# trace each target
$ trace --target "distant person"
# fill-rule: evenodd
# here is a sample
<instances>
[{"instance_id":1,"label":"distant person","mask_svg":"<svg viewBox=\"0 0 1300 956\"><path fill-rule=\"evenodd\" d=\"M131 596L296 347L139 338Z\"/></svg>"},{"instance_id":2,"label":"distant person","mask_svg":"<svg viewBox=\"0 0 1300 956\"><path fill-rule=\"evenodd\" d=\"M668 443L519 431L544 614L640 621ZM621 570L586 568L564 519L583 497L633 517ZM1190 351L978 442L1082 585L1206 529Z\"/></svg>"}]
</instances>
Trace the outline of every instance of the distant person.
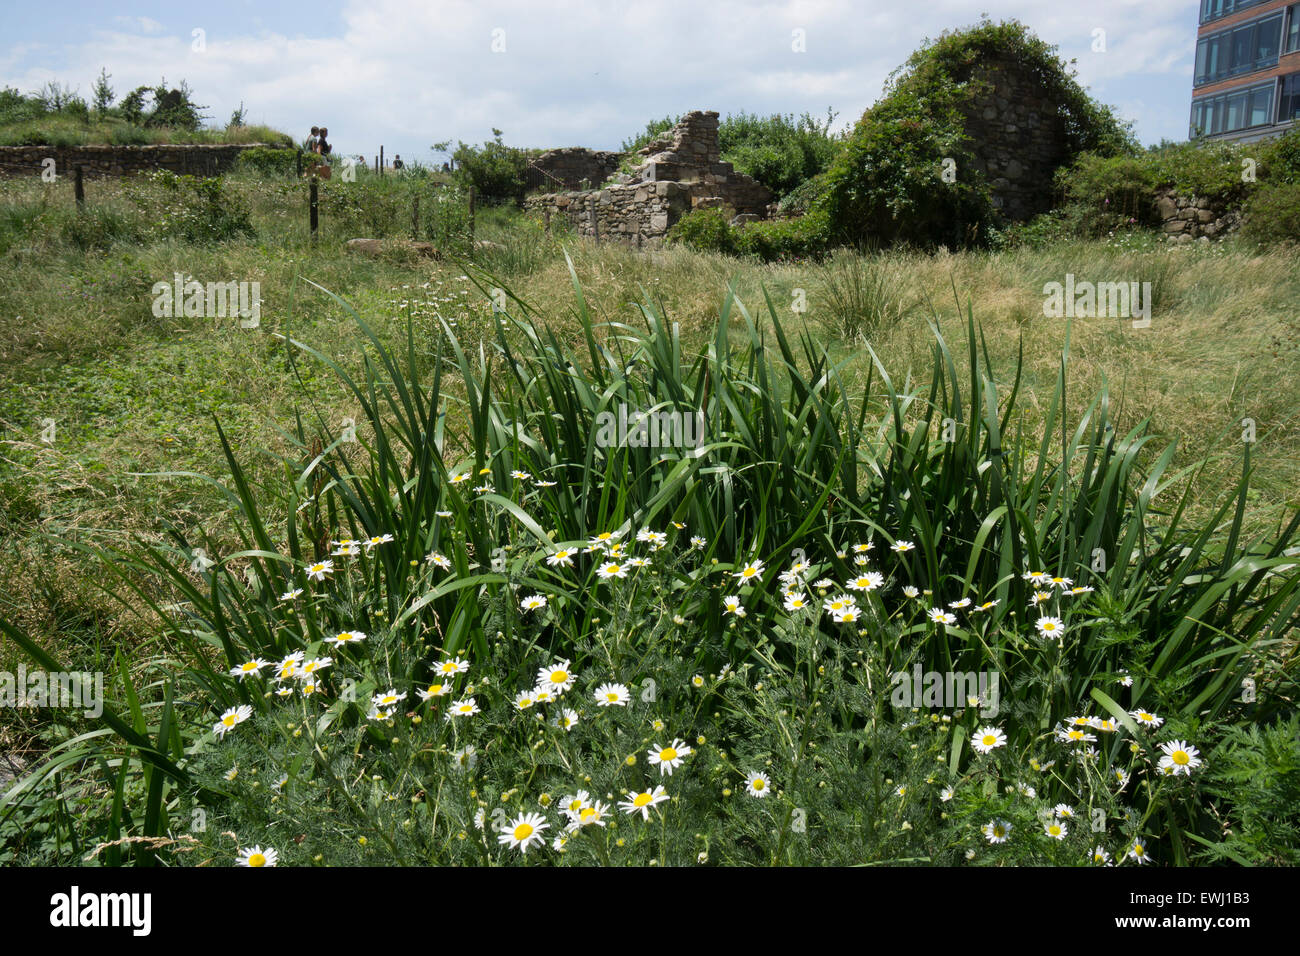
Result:
<instances>
[{"instance_id":1,"label":"distant person","mask_svg":"<svg viewBox=\"0 0 1300 956\"><path fill-rule=\"evenodd\" d=\"M322 156L327 156L331 153L332 148L327 141L328 128L324 127L320 127L319 131L318 150Z\"/></svg>"},{"instance_id":2,"label":"distant person","mask_svg":"<svg viewBox=\"0 0 1300 956\"><path fill-rule=\"evenodd\" d=\"M307 141L307 150L311 153L315 154L319 153L318 146L319 127L313 126L310 131L310 135Z\"/></svg>"},{"instance_id":3,"label":"distant person","mask_svg":"<svg viewBox=\"0 0 1300 956\"><path fill-rule=\"evenodd\" d=\"M401 159L400 154L396 154L393 161L393 170L400 170L404 168L404 164Z\"/></svg>"}]
</instances>

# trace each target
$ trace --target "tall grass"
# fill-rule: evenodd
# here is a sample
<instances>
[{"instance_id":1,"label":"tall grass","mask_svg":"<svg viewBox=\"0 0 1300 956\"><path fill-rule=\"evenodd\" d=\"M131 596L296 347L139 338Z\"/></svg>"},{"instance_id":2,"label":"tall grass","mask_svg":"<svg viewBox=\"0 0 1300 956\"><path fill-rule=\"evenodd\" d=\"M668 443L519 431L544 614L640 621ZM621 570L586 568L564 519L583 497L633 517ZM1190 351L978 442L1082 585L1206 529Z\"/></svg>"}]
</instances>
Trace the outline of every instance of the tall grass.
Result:
<instances>
[{"instance_id":1,"label":"tall grass","mask_svg":"<svg viewBox=\"0 0 1300 956\"><path fill-rule=\"evenodd\" d=\"M967 627L953 627L871 600L885 670L996 670L1004 676L1012 721L1023 741L1096 706L1131 725L1114 684L1121 672L1132 674L1131 701L1154 704L1186 726L1271 719L1295 687L1289 641L1300 605L1300 580L1284 551L1296 543L1300 514L1257 541L1242 536L1253 465L1246 445L1234 494L1204 523L1184 521L1197 461L1177 465L1174 445L1161 447L1144 422L1120 434L1106 390L1094 395L1078 421L1066 421L1070 352L1068 335L1041 427L1027 428L1021 406L1021 366L997 370L972 311L951 321L934 314L926 384L900 383L869 344L874 368L861 388L850 388L838 363L807 329L788 329L771 297L761 318L730 293L703 349L687 349L677 324L646 294L630 322L597 322L569 261L578 341L569 345L500 276L464 265L485 295L505 294L491 337L472 347L443 319L429 351L410 325L400 350L392 349L346 301L311 282L305 284L351 316L368 347L360 378L295 335L291 318L280 337L291 367L314 362L335 372L362 411L356 444L323 420L298 419L280 484L255 486L219 423L216 431L231 477L211 483L236 511L240 547L197 572L190 567L199 545L218 555L214 542L173 528L173 545L107 550L104 566L163 622L181 695L218 709L244 704L265 713L273 704L227 674L250 655L275 660L347 628L393 634L395 652L369 682L423 680L428 644L487 660L494 642L541 642L555 654L578 657L612 609L576 596L540 558L603 533L662 527L681 545L688 534L702 538L700 564L666 566L654 592L632 589L611 613L636 641L635 609L650 602L702 635L692 663L712 668L760 660L798 670L799 652L753 638L786 629L778 574L793 554L807 557L812 574L842 581L856 573L846 542L871 542L892 591L910 584L936 606L963 598L995 604ZM112 830L159 837L164 790L188 784L170 680L153 725L125 668L118 668L121 703L91 736L76 739L6 797L11 805L56 770L117 754ZM620 407L703 417L700 447L645 447L601 441L600 416ZM311 585L306 570L340 539L387 535L394 543L357 557L358 583L298 610L277 595ZM722 598L731 575L753 561L765 565L744 592L754 620L745 632L728 627ZM540 635L521 632L513 596L522 589L549 596L566 610ZM1179 832L1208 831L1198 809L1153 802L1139 809L1163 816L1176 861L1188 857ZM1042 607L1025 576L1040 570L1096 588L1090 604L1055 594ZM1027 639L1031 602L1063 619L1068 640L1045 652ZM3 632L48 670L61 664L11 624ZM435 583L423 558L436 550L454 562L454 575ZM360 719L344 697L327 709L321 724ZM601 588L594 566L577 580L577 596ZM127 805L132 774L144 782L144 806ZM554 484L528 488L512 476L518 471ZM1258 700L1242 701L1246 678L1260 682Z\"/></svg>"}]
</instances>

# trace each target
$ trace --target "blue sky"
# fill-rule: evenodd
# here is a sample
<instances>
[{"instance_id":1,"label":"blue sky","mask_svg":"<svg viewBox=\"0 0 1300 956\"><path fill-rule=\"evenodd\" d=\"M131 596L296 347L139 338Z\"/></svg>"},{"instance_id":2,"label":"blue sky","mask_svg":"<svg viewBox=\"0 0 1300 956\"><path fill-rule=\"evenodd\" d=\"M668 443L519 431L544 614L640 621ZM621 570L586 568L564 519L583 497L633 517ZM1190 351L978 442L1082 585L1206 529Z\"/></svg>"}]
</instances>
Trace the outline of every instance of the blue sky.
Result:
<instances>
[{"instance_id":1,"label":"blue sky","mask_svg":"<svg viewBox=\"0 0 1300 956\"><path fill-rule=\"evenodd\" d=\"M213 123L223 124L242 101L249 117L304 138L311 125L328 125L335 152L372 156L383 143L387 153L432 162L431 144L441 140L482 142L498 127L512 146L616 148L653 118L698 108L732 112L837 114L837 125L853 123L880 95L886 78L927 37L975 23L983 12L995 20L1020 19L1068 60L1076 58L1079 81L1134 124L1143 143L1187 137L1198 0L1091 0L1087 3L1004 0L808 0L804 2L549 0L542 2L355 0L109 4L72 1L56 4L6 2L0 39L0 84L30 92L55 79L89 97L96 75L105 66L119 98L137 85L186 80Z\"/></svg>"}]
</instances>

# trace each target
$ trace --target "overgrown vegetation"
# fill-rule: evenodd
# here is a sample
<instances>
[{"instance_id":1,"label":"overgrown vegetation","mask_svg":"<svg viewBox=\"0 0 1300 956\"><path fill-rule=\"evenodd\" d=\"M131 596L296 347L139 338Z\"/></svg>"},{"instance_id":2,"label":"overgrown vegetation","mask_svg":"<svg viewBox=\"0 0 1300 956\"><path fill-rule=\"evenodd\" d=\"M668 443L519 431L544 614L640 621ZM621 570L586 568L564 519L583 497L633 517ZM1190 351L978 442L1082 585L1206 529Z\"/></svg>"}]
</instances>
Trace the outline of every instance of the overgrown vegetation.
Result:
<instances>
[{"instance_id":1,"label":"overgrown vegetation","mask_svg":"<svg viewBox=\"0 0 1300 956\"><path fill-rule=\"evenodd\" d=\"M178 87L169 87L164 79L156 87L142 86L128 92L117 105L107 72L102 70L93 90L93 106L76 92L53 80L36 93L25 95L13 88L0 89L0 145L12 146L33 145L69 146L106 144L117 145L143 145L163 143L233 143L264 142L270 145L292 145L287 135L263 126L247 126L240 122L216 129L203 127L203 107L193 102L191 90L183 80Z\"/></svg>"}]
</instances>

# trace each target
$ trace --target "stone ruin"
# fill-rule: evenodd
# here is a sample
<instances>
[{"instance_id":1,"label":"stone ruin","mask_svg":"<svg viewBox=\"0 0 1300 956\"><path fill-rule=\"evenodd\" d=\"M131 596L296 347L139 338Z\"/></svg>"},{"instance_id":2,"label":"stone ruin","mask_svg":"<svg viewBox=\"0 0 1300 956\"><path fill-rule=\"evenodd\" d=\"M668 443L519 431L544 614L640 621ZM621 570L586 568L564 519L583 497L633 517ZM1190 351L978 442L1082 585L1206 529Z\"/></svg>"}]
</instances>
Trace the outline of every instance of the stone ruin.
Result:
<instances>
[{"instance_id":1,"label":"stone ruin","mask_svg":"<svg viewBox=\"0 0 1300 956\"><path fill-rule=\"evenodd\" d=\"M731 164L721 161L718 140L719 114L715 111L691 111L676 126L637 151L641 160L632 173L615 175L611 184L592 189L536 195L525 200L523 208L540 214L548 223L556 217L563 217L577 234L645 244L660 243L672 225L690 211L705 208L730 208L740 222L768 218L772 196L767 188L750 177L736 172Z\"/></svg>"}]
</instances>

